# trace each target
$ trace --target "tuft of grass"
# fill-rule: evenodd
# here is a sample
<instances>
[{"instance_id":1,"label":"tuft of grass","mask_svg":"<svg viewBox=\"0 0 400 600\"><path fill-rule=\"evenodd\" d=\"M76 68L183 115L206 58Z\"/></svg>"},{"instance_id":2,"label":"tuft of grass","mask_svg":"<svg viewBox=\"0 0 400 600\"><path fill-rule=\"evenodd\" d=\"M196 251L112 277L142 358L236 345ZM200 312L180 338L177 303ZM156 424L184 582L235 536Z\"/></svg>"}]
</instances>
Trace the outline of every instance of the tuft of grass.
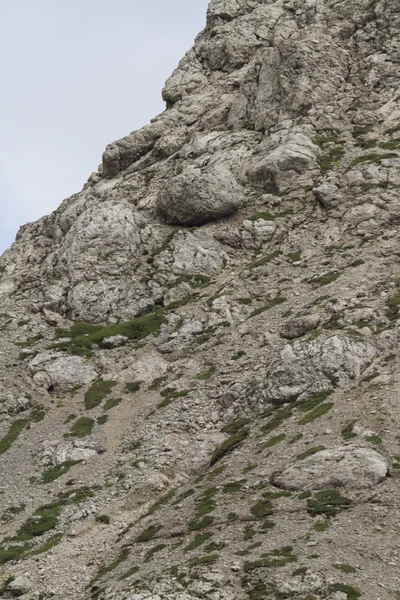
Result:
<instances>
[{"instance_id":1,"label":"tuft of grass","mask_svg":"<svg viewBox=\"0 0 400 600\"><path fill-rule=\"evenodd\" d=\"M365 436L365 440L370 442L374 444L375 445L382 445L382 439L377 435L375 435Z\"/></svg>"},{"instance_id":2,"label":"tuft of grass","mask_svg":"<svg viewBox=\"0 0 400 600\"><path fill-rule=\"evenodd\" d=\"M95 517L95 521L100 523L102 524L109 525L110 521L110 517L108 515L102 514Z\"/></svg>"},{"instance_id":3,"label":"tuft of grass","mask_svg":"<svg viewBox=\"0 0 400 600\"><path fill-rule=\"evenodd\" d=\"M91 434L95 423L93 419L86 417L81 417L73 424L70 430L70 434L72 437L76 437L80 438L85 437Z\"/></svg>"},{"instance_id":4,"label":"tuft of grass","mask_svg":"<svg viewBox=\"0 0 400 600\"><path fill-rule=\"evenodd\" d=\"M195 549L206 542L207 541L213 536L213 533L209 532L204 532L196 535L196 537L182 550L186 553Z\"/></svg>"},{"instance_id":5,"label":"tuft of grass","mask_svg":"<svg viewBox=\"0 0 400 600\"><path fill-rule=\"evenodd\" d=\"M107 411L115 407L120 404L121 400L121 398L111 398L107 400L104 405L104 410Z\"/></svg>"},{"instance_id":6,"label":"tuft of grass","mask_svg":"<svg viewBox=\"0 0 400 600\"><path fill-rule=\"evenodd\" d=\"M333 565L336 569L340 570L345 573L348 574L357 572L357 569L354 567L350 565L343 563L339 564L335 564Z\"/></svg>"},{"instance_id":7,"label":"tuft of grass","mask_svg":"<svg viewBox=\"0 0 400 600\"><path fill-rule=\"evenodd\" d=\"M400 292L397 293L386 300L386 307L387 305L386 316L391 320L397 320L400 316Z\"/></svg>"},{"instance_id":8,"label":"tuft of grass","mask_svg":"<svg viewBox=\"0 0 400 600\"><path fill-rule=\"evenodd\" d=\"M118 383L114 381L98 380L91 385L91 386L85 393L84 398L84 402L86 410L90 410L98 406L111 391L114 386Z\"/></svg>"},{"instance_id":9,"label":"tuft of grass","mask_svg":"<svg viewBox=\"0 0 400 600\"><path fill-rule=\"evenodd\" d=\"M326 531L329 527L329 523L326 521L322 521L315 523L315 524L313 528L316 532L322 532Z\"/></svg>"},{"instance_id":10,"label":"tuft of grass","mask_svg":"<svg viewBox=\"0 0 400 600\"><path fill-rule=\"evenodd\" d=\"M264 568L268 568L279 567L287 565L287 564L297 562L297 556L293 553L293 549L290 545L279 549L277 549L268 554L264 558L254 561L244 562L244 569L245 573L247 573L257 569Z\"/></svg>"},{"instance_id":11,"label":"tuft of grass","mask_svg":"<svg viewBox=\"0 0 400 600\"><path fill-rule=\"evenodd\" d=\"M150 562L153 558L155 554L161 551L165 548L166 548L166 544L158 544L152 548L145 554L143 562Z\"/></svg>"},{"instance_id":12,"label":"tuft of grass","mask_svg":"<svg viewBox=\"0 0 400 600\"><path fill-rule=\"evenodd\" d=\"M214 452L212 456L210 461L210 465L213 466L217 462L222 459L225 455L231 452L248 437L250 431L246 428L241 428L235 433L234 433L217 448Z\"/></svg>"},{"instance_id":13,"label":"tuft of grass","mask_svg":"<svg viewBox=\"0 0 400 600\"><path fill-rule=\"evenodd\" d=\"M375 128L371 125L364 125L362 126L355 126L352 133L353 137L356 138L367 134L372 132Z\"/></svg>"},{"instance_id":14,"label":"tuft of grass","mask_svg":"<svg viewBox=\"0 0 400 600\"><path fill-rule=\"evenodd\" d=\"M209 380L215 372L216 371L216 367L212 366L209 370L203 372L198 375L197 375L196 379L202 381Z\"/></svg>"},{"instance_id":15,"label":"tuft of grass","mask_svg":"<svg viewBox=\"0 0 400 600\"><path fill-rule=\"evenodd\" d=\"M122 581L137 573L140 569L138 566L134 566L128 570L121 575L118 579L120 581Z\"/></svg>"},{"instance_id":16,"label":"tuft of grass","mask_svg":"<svg viewBox=\"0 0 400 600\"><path fill-rule=\"evenodd\" d=\"M259 315L266 311L287 301L287 299L283 297L275 297L275 298L268 300L267 304L253 311L250 314L247 318L248 319L252 318Z\"/></svg>"},{"instance_id":17,"label":"tuft of grass","mask_svg":"<svg viewBox=\"0 0 400 600\"><path fill-rule=\"evenodd\" d=\"M149 508L146 514L146 516L152 515L155 512L164 506L175 496L176 492L176 488L173 488L158 498Z\"/></svg>"},{"instance_id":18,"label":"tuft of grass","mask_svg":"<svg viewBox=\"0 0 400 600\"><path fill-rule=\"evenodd\" d=\"M273 509L271 501L267 499L263 499L258 501L255 505L251 507L250 511L253 516L259 518L272 515L273 513Z\"/></svg>"},{"instance_id":19,"label":"tuft of grass","mask_svg":"<svg viewBox=\"0 0 400 600\"><path fill-rule=\"evenodd\" d=\"M333 169L335 165L338 165L345 153L341 146L335 146L330 149L327 154L321 156L317 159L321 172L325 173ZM337 140L336 143L340 143Z\"/></svg>"},{"instance_id":20,"label":"tuft of grass","mask_svg":"<svg viewBox=\"0 0 400 600\"><path fill-rule=\"evenodd\" d=\"M177 391L173 388L165 388L167 389L161 391L160 394L164 399L157 405L158 408L162 408L168 406L172 401L173 400L182 397L186 397L189 393L192 390L185 389L187 390Z\"/></svg>"},{"instance_id":21,"label":"tuft of grass","mask_svg":"<svg viewBox=\"0 0 400 600\"><path fill-rule=\"evenodd\" d=\"M97 572L95 576L91 581L90 584L93 584L105 575L110 572L117 568L122 562L126 560L129 554L129 549L124 548L119 554L116 559L107 565L102 566Z\"/></svg>"},{"instance_id":22,"label":"tuft of grass","mask_svg":"<svg viewBox=\"0 0 400 600\"><path fill-rule=\"evenodd\" d=\"M333 489L316 492L312 499L307 501L307 512L313 517L324 514L327 517L335 516L343 510L349 508L352 502L347 498L341 495L340 491Z\"/></svg>"},{"instance_id":23,"label":"tuft of grass","mask_svg":"<svg viewBox=\"0 0 400 600\"><path fill-rule=\"evenodd\" d=\"M151 525L146 529L139 534L135 539L135 542L146 542L154 538L155 535L162 529L162 525Z\"/></svg>"},{"instance_id":24,"label":"tuft of grass","mask_svg":"<svg viewBox=\"0 0 400 600\"><path fill-rule=\"evenodd\" d=\"M396 153L391 152L387 153L380 154L376 153L365 155L358 157L352 161L352 165L355 166L360 164L369 163L369 164L376 163L380 163L383 159L399 158L399 155Z\"/></svg>"},{"instance_id":25,"label":"tuft of grass","mask_svg":"<svg viewBox=\"0 0 400 600\"><path fill-rule=\"evenodd\" d=\"M63 475L69 472L71 467L83 461L79 460L69 460L61 463L50 468L43 472L41 478L40 483L45 484L49 483L54 481Z\"/></svg>"},{"instance_id":26,"label":"tuft of grass","mask_svg":"<svg viewBox=\"0 0 400 600\"><path fill-rule=\"evenodd\" d=\"M355 437L357 437L357 433L354 433L353 428L356 422L357 421L352 421L352 422L348 424L344 427L341 430L341 434L344 440L349 440Z\"/></svg>"},{"instance_id":27,"label":"tuft of grass","mask_svg":"<svg viewBox=\"0 0 400 600\"><path fill-rule=\"evenodd\" d=\"M214 522L214 517L212 516L208 515L202 518L196 517L190 521L189 520L188 527L189 531L193 531L207 528L208 527Z\"/></svg>"},{"instance_id":28,"label":"tuft of grass","mask_svg":"<svg viewBox=\"0 0 400 600\"><path fill-rule=\"evenodd\" d=\"M318 406L314 409L310 411L298 422L302 425L308 424L321 417L329 411L333 407L333 403L327 402L328 403L323 403Z\"/></svg>"},{"instance_id":29,"label":"tuft of grass","mask_svg":"<svg viewBox=\"0 0 400 600\"><path fill-rule=\"evenodd\" d=\"M246 483L246 479L235 481L234 481L224 485L223 488L223 493L226 494L235 493L241 491L242 487Z\"/></svg>"},{"instance_id":30,"label":"tuft of grass","mask_svg":"<svg viewBox=\"0 0 400 600\"><path fill-rule=\"evenodd\" d=\"M243 419L238 419L226 425L221 428L221 432L230 434L234 434L236 433L247 425L251 422L251 420L247 418Z\"/></svg>"},{"instance_id":31,"label":"tuft of grass","mask_svg":"<svg viewBox=\"0 0 400 600\"><path fill-rule=\"evenodd\" d=\"M11 426L8 432L0 441L0 455L6 452L17 438L28 423L30 421L27 419L19 419L14 421Z\"/></svg>"},{"instance_id":32,"label":"tuft of grass","mask_svg":"<svg viewBox=\"0 0 400 600\"><path fill-rule=\"evenodd\" d=\"M314 394L305 400L300 401L295 405L303 412L308 412L312 410L318 406L328 398L333 392L333 390L324 390Z\"/></svg>"},{"instance_id":33,"label":"tuft of grass","mask_svg":"<svg viewBox=\"0 0 400 600\"><path fill-rule=\"evenodd\" d=\"M335 281L339 278L341 274L339 272L335 271L331 271L327 273L318 277L313 277L313 278L309 280L309 283L319 286L324 286L329 284Z\"/></svg>"},{"instance_id":34,"label":"tuft of grass","mask_svg":"<svg viewBox=\"0 0 400 600\"><path fill-rule=\"evenodd\" d=\"M162 325L167 323L162 309L159 309L152 313L123 323L108 325L95 325L88 323L76 323L68 330L57 330L56 335L56 339L65 338L71 338L66 342L55 342L51 347L59 350L68 352L73 355L90 356L93 344L99 344L106 338L118 335L122 335L134 341L138 341L152 334L158 333Z\"/></svg>"},{"instance_id":35,"label":"tuft of grass","mask_svg":"<svg viewBox=\"0 0 400 600\"><path fill-rule=\"evenodd\" d=\"M281 250L277 250L260 259L253 262L246 267L244 268L250 270L267 264L282 254Z\"/></svg>"},{"instance_id":36,"label":"tuft of grass","mask_svg":"<svg viewBox=\"0 0 400 600\"><path fill-rule=\"evenodd\" d=\"M333 595L336 592L341 592L347 595L347 600L356 600L361 597L360 591L353 587L345 584L338 583L329 585L328 592Z\"/></svg>"},{"instance_id":37,"label":"tuft of grass","mask_svg":"<svg viewBox=\"0 0 400 600\"><path fill-rule=\"evenodd\" d=\"M123 391L123 393L127 394L129 393L133 393L138 392L141 386L141 382L135 381L131 382L127 382Z\"/></svg>"},{"instance_id":38,"label":"tuft of grass","mask_svg":"<svg viewBox=\"0 0 400 600\"><path fill-rule=\"evenodd\" d=\"M197 557L190 560L189 563L190 566L203 565L207 565L215 562L219 559L219 555L215 554L209 554L211 555L206 555L201 557Z\"/></svg>"},{"instance_id":39,"label":"tuft of grass","mask_svg":"<svg viewBox=\"0 0 400 600\"><path fill-rule=\"evenodd\" d=\"M233 360L235 361L246 355L246 352L244 351L240 351L234 355L232 355L231 360Z\"/></svg>"},{"instance_id":40,"label":"tuft of grass","mask_svg":"<svg viewBox=\"0 0 400 600\"><path fill-rule=\"evenodd\" d=\"M327 448L323 445L318 445L320 446L310 448L303 452L297 455L296 460L302 460L319 452L326 449Z\"/></svg>"}]
</instances>

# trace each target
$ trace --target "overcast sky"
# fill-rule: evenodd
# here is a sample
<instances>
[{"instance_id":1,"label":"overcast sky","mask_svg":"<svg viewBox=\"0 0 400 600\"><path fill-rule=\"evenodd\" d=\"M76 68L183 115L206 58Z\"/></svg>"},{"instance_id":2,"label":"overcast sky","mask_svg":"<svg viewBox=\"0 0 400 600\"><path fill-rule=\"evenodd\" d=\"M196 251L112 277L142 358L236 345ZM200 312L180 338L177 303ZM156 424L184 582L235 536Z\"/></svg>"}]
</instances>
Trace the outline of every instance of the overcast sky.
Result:
<instances>
[{"instance_id":1,"label":"overcast sky","mask_svg":"<svg viewBox=\"0 0 400 600\"><path fill-rule=\"evenodd\" d=\"M92 171L97 170L105 145L144 125L165 108L161 98L161 90L165 81L186 51L191 47L194 37L204 26L208 0L0 0L0 73L1 77L0 112L0 253L12 243L19 226L54 210L64 198L80 190Z\"/></svg>"}]
</instances>

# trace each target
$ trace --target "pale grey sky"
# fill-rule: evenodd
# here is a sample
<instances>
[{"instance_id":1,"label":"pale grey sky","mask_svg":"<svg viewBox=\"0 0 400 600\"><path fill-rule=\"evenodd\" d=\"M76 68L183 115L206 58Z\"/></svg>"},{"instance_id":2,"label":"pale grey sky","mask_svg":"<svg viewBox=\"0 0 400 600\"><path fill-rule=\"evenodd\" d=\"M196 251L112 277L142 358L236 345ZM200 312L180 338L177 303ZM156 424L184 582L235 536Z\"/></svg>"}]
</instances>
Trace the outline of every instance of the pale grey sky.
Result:
<instances>
[{"instance_id":1,"label":"pale grey sky","mask_svg":"<svg viewBox=\"0 0 400 600\"><path fill-rule=\"evenodd\" d=\"M0 106L0 254L12 243L19 226L54 210L64 198L80 190L92 171L96 170L106 144L144 125L165 108L161 98L161 90L165 81L186 51L191 47L194 37L204 26L208 0L44 0L0 0L0 79L1 83Z\"/></svg>"}]
</instances>

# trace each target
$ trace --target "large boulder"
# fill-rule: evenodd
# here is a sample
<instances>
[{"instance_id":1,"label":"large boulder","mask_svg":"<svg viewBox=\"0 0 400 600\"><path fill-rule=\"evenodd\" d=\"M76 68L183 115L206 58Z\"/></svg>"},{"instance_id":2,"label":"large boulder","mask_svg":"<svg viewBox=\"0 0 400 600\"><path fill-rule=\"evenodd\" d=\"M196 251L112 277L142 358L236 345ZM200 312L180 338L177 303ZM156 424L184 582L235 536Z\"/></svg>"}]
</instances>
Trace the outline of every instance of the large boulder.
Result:
<instances>
[{"instance_id":1,"label":"large boulder","mask_svg":"<svg viewBox=\"0 0 400 600\"><path fill-rule=\"evenodd\" d=\"M273 362L267 372L265 387L266 400L278 405L304 398L320 391L334 389L334 387L347 384L350 380L358 378L372 362L377 354L377 350L368 343L343 336L336 335L323 342L316 340L308 342L299 341L292 344L284 346L278 359Z\"/></svg>"},{"instance_id":2,"label":"large boulder","mask_svg":"<svg viewBox=\"0 0 400 600\"><path fill-rule=\"evenodd\" d=\"M164 182L161 187L156 202L156 207L158 214L162 220L169 224L191 226L199 225L228 216L237 211L244 199L242 190L228 169L222 168L215 168L207 172L202 172L198 169L182 173Z\"/></svg>"},{"instance_id":3,"label":"large boulder","mask_svg":"<svg viewBox=\"0 0 400 600\"><path fill-rule=\"evenodd\" d=\"M96 379L98 375L95 369L85 358L78 356L65 356L60 353L50 351L41 353L35 356L29 364L29 368L35 383L40 387L60 392L66 392L77 386L85 385Z\"/></svg>"},{"instance_id":4,"label":"large boulder","mask_svg":"<svg viewBox=\"0 0 400 600\"><path fill-rule=\"evenodd\" d=\"M344 446L338 448L323 450L301 461L296 462L272 477L274 485L289 490L313 490L335 488L340 487L352 489L361 489L373 487L381 482L388 474L388 464L385 458L373 449Z\"/></svg>"}]
</instances>

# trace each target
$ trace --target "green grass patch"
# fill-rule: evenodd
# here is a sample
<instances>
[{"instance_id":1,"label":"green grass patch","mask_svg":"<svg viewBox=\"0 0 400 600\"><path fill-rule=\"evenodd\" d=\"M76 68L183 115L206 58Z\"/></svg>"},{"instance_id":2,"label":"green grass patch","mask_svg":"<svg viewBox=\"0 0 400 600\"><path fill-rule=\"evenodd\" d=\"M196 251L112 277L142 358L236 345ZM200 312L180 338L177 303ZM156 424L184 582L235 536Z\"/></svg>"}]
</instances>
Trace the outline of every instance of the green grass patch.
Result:
<instances>
[{"instance_id":1,"label":"green grass patch","mask_svg":"<svg viewBox=\"0 0 400 600\"><path fill-rule=\"evenodd\" d=\"M249 430L246 428L241 428L237 432L233 434L218 447L214 452L212 456L210 461L210 465L212 466L226 455L231 452L247 438L249 434Z\"/></svg>"},{"instance_id":2,"label":"green grass patch","mask_svg":"<svg viewBox=\"0 0 400 600\"><path fill-rule=\"evenodd\" d=\"M358 570L354 567L350 565L343 563L339 564L334 564L333 567L347 574L354 573L358 572L356 571Z\"/></svg>"},{"instance_id":3,"label":"green grass patch","mask_svg":"<svg viewBox=\"0 0 400 600\"><path fill-rule=\"evenodd\" d=\"M309 282L310 283L317 286L324 286L329 284L335 281L339 278L341 274L339 272L335 271L331 271L323 275L310 279Z\"/></svg>"},{"instance_id":4,"label":"green grass patch","mask_svg":"<svg viewBox=\"0 0 400 600\"><path fill-rule=\"evenodd\" d=\"M212 367L208 370L203 372L196 376L196 379L202 381L209 380L216 371L216 367Z\"/></svg>"},{"instance_id":5,"label":"green grass patch","mask_svg":"<svg viewBox=\"0 0 400 600\"><path fill-rule=\"evenodd\" d=\"M310 456L311 456L323 450L326 450L326 446L321 445L314 447L310 448L296 456L296 460L303 460Z\"/></svg>"},{"instance_id":6,"label":"green grass patch","mask_svg":"<svg viewBox=\"0 0 400 600\"><path fill-rule=\"evenodd\" d=\"M213 533L209 532L204 532L202 533L196 535L196 536L182 551L186 553L195 549L206 542L207 541L213 536Z\"/></svg>"},{"instance_id":7,"label":"green grass patch","mask_svg":"<svg viewBox=\"0 0 400 600\"><path fill-rule=\"evenodd\" d=\"M95 576L90 583L93 584L105 575L110 572L116 569L122 562L126 560L129 554L129 549L124 548L119 554L116 559L107 565L102 566L97 572Z\"/></svg>"},{"instance_id":8,"label":"green grass patch","mask_svg":"<svg viewBox=\"0 0 400 600\"><path fill-rule=\"evenodd\" d=\"M84 398L84 402L86 410L90 410L100 405L101 403L108 394L111 393L112 389L118 383L114 381L98 380L91 385L91 386L85 393Z\"/></svg>"},{"instance_id":9,"label":"green grass patch","mask_svg":"<svg viewBox=\"0 0 400 600\"><path fill-rule=\"evenodd\" d=\"M106 338L118 335L122 335L134 341L138 341L152 334L158 333L161 327L166 321L163 311L164 310L160 309L152 313L123 323L107 325L95 325L88 323L76 323L68 330L57 330L56 335L56 339L65 338L72 338L68 342L55 342L51 347L62 351L66 351L73 355L90 356L93 344L99 344Z\"/></svg>"},{"instance_id":10,"label":"green grass patch","mask_svg":"<svg viewBox=\"0 0 400 600\"><path fill-rule=\"evenodd\" d=\"M341 429L341 434L344 440L349 440L354 438L358 436L357 435L353 430L356 421L351 421L353 422L349 423Z\"/></svg>"},{"instance_id":11,"label":"green grass patch","mask_svg":"<svg viewBox=\"0 0 400 600\"><path fill-rule=\"evenodd\" d=\"M355 166L361 164L370 163L368 164L379 163L385 159L397 158L400 156L396 153L392 153L391 152L387 153L380 154L376 153L373 153L366 155L358 157L352 161L352 165Z\"/></svg>"},{"instance_id":12,"label":"green grass patch","mask_svg":"<svg viewBox=\"0 0 400 600\"><path fill-rule=\"evenodd\" d=\"M238 419L226 425L221 428L221 432L229 434L234 434L236 433L242 429L251 422L251 420L247 418L243 419Z\"/></svg>"},{"instance_id":13,"label":"green grass patch","mask_svg":"<svg viewBox=\"0 0 400 600\"><path fill-rule=\"evenodd\" d=\"M389 319L393 321L398 319L400 316L400 292L397 293L386 300L386 307L387 305L386 315Z\"/></svg>"},{"instance_id":14,"label":"green grass patch","mask_svg":"<svg viewBox=\"0 0 400 600\"><path fill-rule=\"evenodd\" d=\"M250 511L253 516L257 518L261 518L267 516L271 516L273 513L273 509L271 501L267 499L263 499L258 501L255 505L251 507Z\"/></svg>"},{"instance_id":15,"label":"green grass patch","mask_svg":"<svg viewBox=\"0 0 400 600\"><path fill-rule=\"evenodd\" d=\"M70 461L65 461L48 469L42 473L40 483L43 484L51 483L63 475L69 472L72 467L73 466L83 461L79 460L68 460Z\"/></svg>"},{"instance_id":16,"label":"green grass patch","mask_svg":"<svg viewBox=\"0 0 400 600\"><path fill-rule=\"evenodd\" d=\"M352 132L353 138L357 138L361 136L366 135L370 133L375 129L372 125L365 125L363 126L355 126Z\"/></svg>"},{"instance_id":17,"label":"green grass patch","mask_svg":"<svg viewBox=\"0 0 400 600\"><path fill-rule=\"evenodd\" d=\"M269 299L267 304L253 311L252 312L247 318L248 319L252 318L259 315L266 311L287 301L287 299L283 297L277 297L270 300Z\"/></svg>"},{"instance_id":18,"label":"green grass patch","mask_svg":"<svg viewBox=\"0 0 400 600\"><path fill-rule=\"evenodd\" d=\"M163 549L167 547L166 544L158 544L152 548L145 554L143 562L150 562L153 558L155 554L163 550Z\"/></svg>"},{"instance_id":19,"label":"green grass patch","mask_svg":"<svg viewBox=\"0 0 400 600\"><path fill-rule=\"evenodd\" d=\"M333 169L335 165L338 165L345 153L341 146L337 146L329 149L328 153L322 156L318 157L317 161L319 165L321 172L325 173Z\"/></svg>"},{"instance_id":20,"label":"green grass patch","mask_svg":"<svg viewBox=\"0 0 400 600\"><path fill-rule=\"evenodd\" d=\"M107 400L104 405L104 410L107 411L119 405L122 399L120 398L111 398Z\"/></svg>"},{"instance_id":21,"label":"green grass patch","mask_svg":"<svg viewBox=\"0 0 400 600\"><path fill-rule=\"evenodd\" d=\"M13 443L18 437L29 421L28 419L19 419L14 421L11 426L8 432L0 441L0 454L5 453L10 448Z\"/></svg>"},{"instance_id":22,"label":"green grass patch","mask_svg":"<svg viewBox=\"0 0 400 600\"><path fill-rule=\"evenodd\" d=\"M159 497L150 507L147 512L145 516L148 516L154 513L160 509L164 506L168 504L171 499L175 496L176 492L176 488L173 488L166 493Z\"/></svg>"},{"instance_id":23,"label":"green grass patch","mask_svg":"<svg viewBox=\"0 0 400 600\"><path fill-rule=\"evenodd\" d=\"M109 525L110 521L110 517L108 515L102 514L95 517L95 521L102 524Z\"/></svg>"},{"instance_id":24,"label":"green grass patch","mask_svg":"<svg viewBox=\"0 0 400 600\"><path fill-rule=\"evenodd\" d=\"M140 569L138 566L133 566L133 567L123 573L118 579L120 581L122 581L128 578L137 573Z\"/></svg>"},{"instance_id":25,"label":"green grass patch","mask_svg":"<svg viewBox=\"0 0 400 600\"><path fill-rule=\"evenodd\" d=\"M302 400L296 403L296 406L303 412L308 412L312 410L318 406L328 398L333 392L333 390L324 390L314 394L305 400Z\"/></svg>"},{"instance_id":26,"label":"green grass patch","mask_svg":"<svg viewBox=\"0 0 400 600\"><path fill-rule=\"evenodd\" d=\"M162 529L162 525L152 525L143 531L135 538L135 542L146 542L154 538L155 535Z\"/></svg>"},{"instance_id":27,"label":"green grass patch","mask_svg":"<svg viewBox=\"0 0 400 600\"><path fill-rule=\"evenodd\" d=\"M273 252L268 254L262 258L253 262L248 265L245 269L253 269L267 264L282 254L281 250L277 250Z\"/></svg>"},{"instance_id":28,"label":"green grass patch","mask_svg":"<svg viewBox=\"0 0 400 600\"><path fill-rule=\"evenodd\" d=\"M215 554L209 554L211 555L207 555L199 557L194 558L189 561L189 565L191 566L202 565L206 565L211 564L215 562L219 559L219 555Z\"/></svg>"},{"instance_id":29,"label":"green grass patch","mask_svg":"<svg viewBox=\"0 0 400 600\"><path fill-rule=\"evenodd\" d=\"M159 393L164 399L156 406L159 408L163 408L167 406L175 399L187 396L191 390L185 389L187 390L177 391L173 388L167 388Z\"/></svg>"},{"instance_id":30,"label":"green grass patch","mask_svg":"<svg viewBox=\"0 0 400 600\"><path fill-rule=\"evenodd\" d=\"M317 532L322 532L326 531L329 527L329 523L326 521L320 521L316 523L315 523L313 527L313 529Z\"/></svg>"},{"instance_id":31,"label":"green grass patch","mask_svg":"<svg viewBox=\"0 0 400 600\"><path fill-rule=\"evenodd\" d=\"M138 392L141 386L141 382L135 381L132 382L127 382L123 391L123 393L127 394L132 393Z\"/></svg>"},{"instance_id":32,"label":"green grass patch","mask_svg":"<svg viewBox=\"0 0 400 600\"><path fill-rule=\"evenodd\" d=\"M381 438L377 435L371 435L369 436L365 436L365 440L371 442L372 444L380 446L383 443Z\"/></svg>"},{"instance_id":33,"label":"green grass patch","mask_svg":"<svg viewBox=\"0 0 400 600\"><path fill-rule=\"evenodd\" d=\"M362 596L359 590L351 586L345 584L337 583L329 585L328 590L330 594L334 594L336 592L341 592L347 595L347 600L356 600Z\"/></svg>"},{"instance_id":34,"label":"green grass patch","mask_svg":"<svg viewBox=\"0 0 400 600\"><path fill-rule=\"evenodd\" d=\"M268 568L281 567L291 563L297 562L297 556L293 553L293 549L290 545L273 551L270 553L265 555L265 557L255 561L249 561L244 563L244 572L248 573L254 570L262 568Z\"/></svg>"},{"instance_id":35,"label":"green grass patch","mask_svg":"<svg viewBox=\"0 0 400 600\"><path fill-rule=\"evenodd\" d=\"M91 434L94 426L95 421L93 419L86 417L81 417L73 424L70 430L70 435L73 437L83 438Z\"/></svg>"},{"instance_id":36,"label":"green grass patch","mask_svg":"<svg viewBox=\"0 0 400 600\"><path fill-rule=\"evenodd\" d=\"M210 515L208 515L202 518L196 517L190 521L189 520L188 527L189 531L193 531L207 528L207 527L211 526L214 521L214 517Z\"/></svg>"},{"instance_id":37,"label":"green grass patch","mask_svg":"<svg viewBox=\"0 0 400 600\"><path fill-rule=\"evenodd\" d=\"M335 405L328 401L327 403L323 403L318 406L314 409L308 412L299 422L302 426L310 423L326 414Z\"/></svg>"},{"instance_id":38,"label":"green grass patch","mask_svg":"<svg viewBox=\"0 0 400 600\"><path fill-rule=\"evenodd\" d=\"M226 494L236 493L240 491L245 483L246 483L246 479L242 479L242 480L235 481L228 483L223 486L223 493Z\"/></svg>"},{"instance_id":39,"label":"green grass patch","mask_svg":"<svg viewBox=\"0 0 400 600\"><path fill-rule=\"evenodd\" d=\"M315 493L312 499L307 500L307 512L313 517L321 515L325 515L327 517L332 517L337 515L343 510L348 509L351 505L351 501L347 498L341 495L341 494L338 490L332 489L334 490L323 490Z\"/></svg>"}]
</instances>

